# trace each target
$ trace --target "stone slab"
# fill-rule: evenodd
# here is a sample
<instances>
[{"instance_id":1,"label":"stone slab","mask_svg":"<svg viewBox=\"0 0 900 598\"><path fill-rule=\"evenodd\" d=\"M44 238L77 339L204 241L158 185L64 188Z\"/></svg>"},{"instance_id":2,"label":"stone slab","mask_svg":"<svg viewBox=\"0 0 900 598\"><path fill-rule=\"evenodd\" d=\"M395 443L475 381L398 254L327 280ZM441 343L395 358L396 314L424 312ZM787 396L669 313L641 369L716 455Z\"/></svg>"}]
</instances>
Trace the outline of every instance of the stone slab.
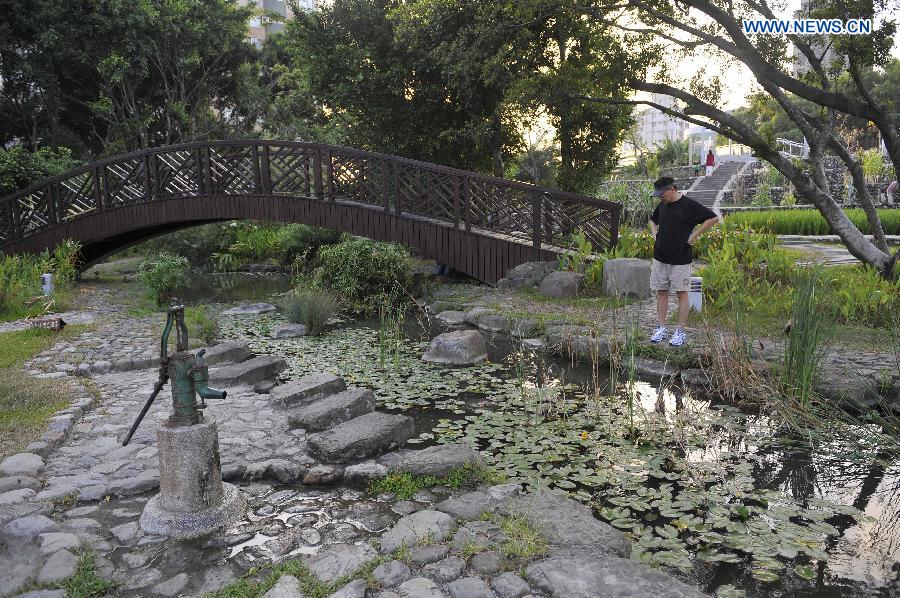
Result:
<instances>
[{"instance_id":1,"label":"stone slab","mask_svg":"<svg viewBox=\"0 0 900 598\"><path fill-rule=\"evenodd\" d=\"M325 397L305 406L293 409L288 412L288 421L293 426L315 431L323 430L345 422L365 414L370 413L375 409L375 396L371 390L363 388L351 388L345 391Z\"/></svg>"},{"instance_id":2,"label":"stone slab","mask_svg":"<svg viewBox=\"0 0 900 598\"><path fill-rule=\"evenodd\" d=\"M326 431L307 435L307 445L311 456L327 463L346 463L368 458L405 442L414 435L414 424L411 417L375 412L358 417L338 425Z\"/></svg>"},{"instance_id":3,"label":"stone slab","mask_svg":"<svg viewBox=\"0 0 900 598\"><path fill-rule=\"evenodd\" d=\"M288 368L285 359L270 355L262 355L242 362L218 368L210 371L210 384L216 386L223 386L227 387L243 384L251 385L255 383L275 376Z\"/></svg>"},{"instance_id":4,"label":"stone slab","mask_svg":"<svg viewBox=\"0 0 900 598\"><path fill-rule=\"evenodd\" d=\"M377 460L392 471L403 472L408 472L414 475L425 475L442 476L447 475L451 469L474 463L484 463L480 453L465 444L453 443L438 445L419 450L404 450L382 456Z\"/></svg>"},{"instance_id":5,"label":"stone slab","mask_svg":"<svg viewBox=\"0 0 900 598\"><path fill-rule=\"evenodd\" d=\"M300 378L274 388L269 393L270 402L276 407L285 408L304 406L330 395L346 390L346 382L341 378L329 373L317 373Z\"/></svg>"},{"instance_id":6,"label":"stone slab","mask_svg":"<svg viewBox=\"0 0 900 598\"><path fill-rule=\"evenodd\" d=\"M377 557L375 550L366 544L353 545L345 544L334 544L325 547L316 554L309 556L304 556L303 560L313 575L322 583L329 584L344 576L350 575L357 571L364 563Z\"/></svg>"},{"instance_id":7,"label":"stone slab","mask_svg":"<svg viewBox=\"0 0 900 598\"><path fill-rule=\"evenodd\" d=\"M433 541L441 541L449 537L454 525L454 519L448 514L432 510L422 510L402 518L389 531L382 535L380 548L382 553L390 553L402 546L412 547L421 541L427 538Z\"/></svg>"},{"instance_id":8,"label":"stone slab","mask_svg":"<svg viewBox=\"0 0 900 598\"><path fill-rule=\"evenodd\" d=\"M208 365L230 362L238 363L245 361L251 357L252 353L247 342L234 340L220 343L207 348L205 353L204 358Z\"/></svg>"}]
</instances>

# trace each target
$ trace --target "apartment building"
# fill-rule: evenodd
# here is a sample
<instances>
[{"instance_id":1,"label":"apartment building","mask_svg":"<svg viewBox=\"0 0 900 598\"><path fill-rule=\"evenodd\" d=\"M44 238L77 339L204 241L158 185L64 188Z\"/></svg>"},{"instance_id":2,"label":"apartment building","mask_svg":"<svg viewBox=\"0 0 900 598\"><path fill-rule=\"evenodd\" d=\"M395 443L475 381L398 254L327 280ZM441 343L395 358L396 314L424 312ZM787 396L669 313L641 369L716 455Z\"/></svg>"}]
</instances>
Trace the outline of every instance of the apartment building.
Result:
<instances>
[{"instance_id":1,"label":"apartment building","mask_svg":"<svg viewBox=\"0 0 900 598\"><path fill-rule=\"evenodd\" d=\"M660 144L667 139L682 140L690 126L688 122L670 115L655 107L642 107L635 110L636 130L635 141L645 148L652 148ZM659 94L653 94L651 101L667 108L676 108L676 100L670 96ZM633 143L626 141L623 145L623 153L631 153L636 149Z\"/></svg>"},{"instance_id":2,"label":"apartment building","mask_svg":"<svg viewBox=\"0 0 900 598\"><path fill-rule=\"evenodd\" d=\"M237 0L238 6L254 5L262 11L277 14L280 18L273 18L267 15L257 15L248 20L247 40L259 49L268 37L283 30L285 21L294 17L290 7L282 0ZM299 7L306 10L313 10L316 6L316 0L298 0Z\"/></svg>"}]
</instances>

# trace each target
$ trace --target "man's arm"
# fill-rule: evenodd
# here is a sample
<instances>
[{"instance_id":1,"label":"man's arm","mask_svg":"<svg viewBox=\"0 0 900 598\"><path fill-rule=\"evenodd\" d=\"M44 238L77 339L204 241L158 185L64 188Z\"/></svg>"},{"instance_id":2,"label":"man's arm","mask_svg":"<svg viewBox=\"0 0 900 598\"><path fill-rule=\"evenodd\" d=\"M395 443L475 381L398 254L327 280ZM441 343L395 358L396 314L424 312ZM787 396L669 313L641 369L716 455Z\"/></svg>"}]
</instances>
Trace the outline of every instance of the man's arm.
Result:
<instances>
[{"instance_id":1,"label":"man's arm","mask_svg":"<svg viewBox=\"0 0 900 598\"><path fill-rule=\"evenodd\" d=\"M719 218L715 216L703 222L690 236L688 240L689 244L693 245L702 233L719 222Z\"/></svg>"},{"instance_id":2,"label":"man's arm","mask_svg":"<svg viewBox=\"0 0 900 598\"><path fill-rule=\"evenodd\" d=\"M653 237L656 238L658 229L657 225L653 220L649 220L648 222Z\"/></svg>"}]
</instances>

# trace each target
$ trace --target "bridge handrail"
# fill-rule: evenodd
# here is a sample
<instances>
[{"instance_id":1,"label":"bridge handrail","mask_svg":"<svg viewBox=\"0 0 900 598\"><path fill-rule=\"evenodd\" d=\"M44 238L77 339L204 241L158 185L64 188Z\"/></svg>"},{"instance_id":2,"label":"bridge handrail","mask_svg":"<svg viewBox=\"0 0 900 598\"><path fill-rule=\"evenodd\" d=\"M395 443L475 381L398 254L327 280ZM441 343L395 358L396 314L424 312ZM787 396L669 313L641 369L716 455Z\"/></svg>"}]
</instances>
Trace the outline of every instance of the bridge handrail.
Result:
<instances>
[{"instance_id":1,"label":"bridge handrail","mask_svg":"<svg viewBox=\"0 0 900 598\"><path fill-rule=\"evenodd\" d=\"M327 144L306 142L256 139L198 141L138 150L124 154L104 158L49 178L0 199L0 216L16 219L16 201L44 191L49 199L45 221L29 227L29 231L41 229L84 215L80 214L70 217L52 212L54 187L58 197L61 183L78 180L79 175L94 176L93 193L100 209L110 208L101 198L110 191L106 187L107 167L142 159L146 165L142 173L147 179L148 200L152 199L152 187L149 177L158 177L155 160L152 174L148 158L179 152L200 150L198 157L206 156L205 160L192 165L199 180L196 191L198 195L213 195L210 148L238 148L251 151L256 178L255 192L245 191L241 195L266 194L274 191L260 188L260 168L264 166L267 174L271 166L268 160L273 149L286 148L315 152L316 160L303 164L307 197L325 199L322 186L327 173L330 199L334 199L336 182L339 186L343 181L334 179L335 156L339 161L351 158L379 160L387 171L400 166L452 177L465 182L467 194L472 184L484 185L482 209L489 222L496 213L519 225L528 225L536 248L557 233L569 234L576 227L579 214L567 214L559 208L576 204L598 209L607 216L599 220L594 214L594 230L588 236L599 246L612 246L617 242L619 218L623 207L620 203L482 174L397 156ZM441 211L446 214L428 214L456 221L463 219L467 229L471 227L469 197L462 206L444 205ZM503 190L513 190L533 198L544 197L533 205L533 213L526 217L522 198L507 206L489 202L507 198ZM348 185L363 186L368 193L372 181L366 179L366 172L360 172L357 179L343 182ZM423 187L416 189L415 198L421 198L425 194L444 191ZM14 221L8 231L14 239L20 237L18 224ZM9 235L0 230L0 247L11 241ZM385 177L380 194L389 195L388 181ZM396 197L396 214L401 212L400 197ZM100 189L100 170L104 173L104 188ZM446 195L437 199L448 203L452 200ZM459 189L455 189L453 200L458 202ZM390 210L389 201L384 199L384 208ZM562 202L551 215L553 204ZM418 213L406 206L402 206L407 212ZM310 189L314 177L316 188ZM91 199L79 195L78 200ZM35 217L35 208L28 211ZM524 233L518 226L516 234ZM454 212L453 219L446 215ZM267 162L262 164L262 154ZM500 214L505 207L508 212Z\"/></svg>"}]
</instances>

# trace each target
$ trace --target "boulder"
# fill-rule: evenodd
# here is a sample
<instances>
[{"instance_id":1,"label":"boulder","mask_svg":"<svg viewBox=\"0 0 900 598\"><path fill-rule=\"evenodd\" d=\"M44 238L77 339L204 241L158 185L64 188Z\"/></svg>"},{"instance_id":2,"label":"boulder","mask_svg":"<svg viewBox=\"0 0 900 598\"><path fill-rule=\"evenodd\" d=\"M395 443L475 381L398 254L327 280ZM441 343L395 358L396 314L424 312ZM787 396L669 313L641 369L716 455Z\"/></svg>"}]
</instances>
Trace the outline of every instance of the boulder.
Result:
<instances>
[{"instance_id":1,"label":"boulder","mask_svg":"<svg viewBox=\"0 0 900 598\"><path fill-rule=\"evenodd\" d=\"M616 297L630 297L642 299L650 296L650 272L651 266L648 261L636 258L614 258L606 261L603 266L602 289L604 294Z\"/></svg>"},{"instance_id":2,"label":"boulder","mask_svg":"<svg viewBox=\"0 0 900 598\"><path fill-rule=\"evenodd\" d=\"M377 554L374 549L366 544L353 545L343 544L334 544L325 547L316 554L311 556L304 556L303 561L312 573L321 583L330 584L338 579L355 573L364 563L375 558Z\"/></svg>"},{"instance_id":3,"label":"boulder","mask_svg":"<svg viewBox=\"0 0 900 598\"><path fill-rule=\"evenodd\" d=\"M270 400L273 405L280 408L286 408L306 405L330 395L346 390L346 384L343 379L328 373L311 374L304 377L273 388L269 393Z\"/></svg>"},{"instance_id":4,"label":"boulder","mask_svg":"<svg viewBox=\"0 0 900 598\"><path fill-rule=\"evenodd\" d=\"M481 333L476 330L460 330L439 335L432 340L429 347L421 359L426 362L453 365L471 365L487 359L487 348L484 338Z\"/></svg>"},{"instance_id":5,"label":"boulder","mask_svg":"<svg viewBox=\"0 0 900 598\"><path fill-rule=\"evenodd\" d=\"M345 391L325 397L305 406L292 409L288 413L288 421L293 426L315 431L323 430L373 411L375 407L375 396L371 390L363 388L351 388Z\"/></svg>"},{"instance_id":6,"label":"boulder","mask_svg":"<svg viewBox=\"0 0 900 598\"><path fill-rule=\"evenodd\" d=\"M288 367L284 359L270 355L262 355L246 361L218 368L210 371L210 385L230 387L243 384L251 385L262 380L274 377Z\"/></svg>"},{"instance_id":7,"label":"boulder","mask_svg":"<svg viewBox=\"0 0 900 598\"><path fill-rule=\"evenodd\" d=\"M687 386L702 388L708 388L711 386L711 382L707 373L707 372L699 368L689 368L681 371L680 376L683 384Z\"/></svg>"},{"instance_id":8,"label":"boulder","mask_svg":"<svg viewBox=\"0 0 900 598\"><path fill-rule=\"evenodd\" d=\"M663 378L670 378L678 375L680 371L677 367L673 366L669 363L653 359L639 358L635 358L634 363L635 370L638 374L656 379Z\"/></svg>"},{"instance_id":9,"label":"boulder","mask_svg":"<svg viewBox=\"0 0 900 598\"><path fill-rule=\"evenodd\" d=\"M538 285L544 277L556 270L559 264L555 261L550 261L546 262L527 262L519 265L507 271L506 275L497 282L497 288L507 290L514 290Z\"/></svg>"},{"instance_id":10,"label":"boulder","mask_svg":"<svg viewBox=\"0 0 900 598\"><path fill-rule=\"evenodd\" d=\"M463 519L472 520L481 518L484 514L493 511L496 505L494 500L488 495L479 491L475 491L447 499L435 505L434 509L448 514L457 519Z\"/></svg>"},{"instance_id":11,"label":"boulder","mask_svg":"<svg viewBox=\"0 0 900 598\"><path fill-rule=\"evenodd\" d=\"M581 292L585 275L580 273L568 271L554 271L546 276L541 282L537 291L542 295L560 298L569 298L578 296Z\"/></svg>"},{"instance_id":12,"label":"boulder","mask_svg":"<svg viewBox=\"0 0 900 598\"><path fill-rule=\"evenodd\" d=\"M442 444L419 450L404 450L382 456L378 461L388 467L391 471L406 472L417 475L445 476L451 469L471 463L482 463L481 455L469 446L464 444Z\"/></svg>"},{"instance_id":13,"label":"boulder","mask_svg":"<svg viewBox=\"0 0 900 598\"><path fill-rule=\"evenodd\" d=\"M571 556L573 557L553 557L535 562L526 568L527 579L535 587L549 595L570 598L593 598L600 596L611 598L630 598L636 596L652 596L656 598L702 598L707 596L694 588L660 571L651 569L634 561L610 556L604 558Z\"/></svg>"},{"instance_id":14,"label":"boulder","mask_svg":"<svg viewBox=\"0 0 900 598\"><path fill-rule=\"evenodd\" d=\"M226 341L212 346L206 349L204 357L208 365L212 365L225 362L242 362L250 358L252 354L248 344L242 341Z\"/></svg>"},{"instance_id":15,"label":"boulder","mask_svg":"<svg viewBox=\"0 0 900 598\"><path fill-rule=\"evenodd\" d=\"M464 328L468 325L466 312L450 310L446 311L443 311L438 314L435 319L454 330Z\"/></svg>"},{"instance_id":16,"label":"boulder","mask_svg":"<svg viewBox=\"0 0 900 598\"><path fill-rule=\"evenodd\" d=\"M294 338L304 336L308 333L305 325L301 324L283 324L274 327L271 334L273 338L278 339Z\"/></svg>"},{"instance_id":17,"label":"boulder","mask_svg":"<svg viewBox=\"0 0 900 598\"><path fill-rule=\"evenodd\" d=\"M254 303L250 304L244 304L236 306L227 310L223 311L223 315L257 315L276 311L276 306L268 303Z\"/></svg>"},{"instance_id":18,"label":"boulder","mask_svg":"<svg viewBox=\"0 0 900 598\"><path fill-rule=\"evenodd\" d=\"M346 463L368 458L405 442L414 435L414 425L412 417L375 412L360 416L338 425L326 431L307 435L307 445L311 456L328 463Z\"/></svg>"}]
</instances>

